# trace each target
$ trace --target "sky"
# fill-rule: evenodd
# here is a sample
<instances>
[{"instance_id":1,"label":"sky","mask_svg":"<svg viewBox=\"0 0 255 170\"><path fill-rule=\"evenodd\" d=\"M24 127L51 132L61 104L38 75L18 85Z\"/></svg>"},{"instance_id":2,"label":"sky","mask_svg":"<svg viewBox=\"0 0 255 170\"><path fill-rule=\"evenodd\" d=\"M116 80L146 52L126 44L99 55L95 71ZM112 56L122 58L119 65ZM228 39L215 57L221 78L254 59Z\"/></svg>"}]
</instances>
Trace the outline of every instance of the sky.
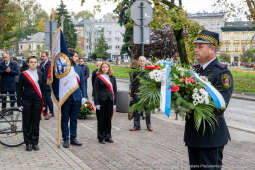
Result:
<instances>
[{"instance_id":1,"label":"sky","mask_svg":"<svg viewBox=\"0 0 255 170\"><path fill-rule=\"evenodd\" d=\"M214 0L183 0L183 4L185 11L186 9L189 13L193 13L205 11L211 12L212 10L212 6L214 2ZM92 12L93 10L94 5L95 5L99 4L95 1L97 0L86 0L85 4L82 7L81 4L81 0L63 0L64 4L66 5L69 12L76 12L76 13L83 10L88 10ZM60 4L60 0L37 0L42 6L43 9L49 13L51 13L50 12L52 8L56 8ZM100 14L98 13L96 14L96 18L100 18L105 14L114 10L116 6L116 4L111 3L107 2L102 4L101 5L102 12Z\"/></svg>"}]
</instances>

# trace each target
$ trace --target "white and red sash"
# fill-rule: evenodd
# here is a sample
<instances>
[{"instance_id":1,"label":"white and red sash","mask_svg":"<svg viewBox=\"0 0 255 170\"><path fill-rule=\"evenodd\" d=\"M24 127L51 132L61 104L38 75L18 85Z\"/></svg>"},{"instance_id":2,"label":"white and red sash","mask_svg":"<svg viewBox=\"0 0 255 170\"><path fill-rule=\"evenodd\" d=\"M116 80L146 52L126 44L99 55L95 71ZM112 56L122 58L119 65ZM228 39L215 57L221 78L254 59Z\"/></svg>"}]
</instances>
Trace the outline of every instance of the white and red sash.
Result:
<instances>
[{"instance_id":1,"label":"white and red sash","mask_svg":"<svg viewBox=\"0 0 255 170\"><path fill-rule=\"evenodd\" d=\"M98 79L99 78L105 83L112 94L115 100L116 97L113 90L112 85L112 84L109 80L105 78L101 75L98 75Z\"/></svg>"},{"instance_id":2,"label":"white and red sash","mask_svg":"<svg viewBox=\"0 0 255 170\"><path fill-rule=\"evenodd\" d=\"M80 86L80 79L79 75L75 72L78 85Z\"/></svg>"},{"instance_id":3,"label":"white and red sash","mask_svg":"<svg viewBox=\"0 0 255 170\"><path fill-rule=\"evenodd\" d=\"M35 82L32 78L32 76L30 76L29 72L25 71L23 73L28 79L34 88L36 92L40 98L42 102L42 115L44 118L44 111L43 107L44 103L43 100L42 95L39 84L37 83L39 82Z\"/></svg>"}]
</instances>

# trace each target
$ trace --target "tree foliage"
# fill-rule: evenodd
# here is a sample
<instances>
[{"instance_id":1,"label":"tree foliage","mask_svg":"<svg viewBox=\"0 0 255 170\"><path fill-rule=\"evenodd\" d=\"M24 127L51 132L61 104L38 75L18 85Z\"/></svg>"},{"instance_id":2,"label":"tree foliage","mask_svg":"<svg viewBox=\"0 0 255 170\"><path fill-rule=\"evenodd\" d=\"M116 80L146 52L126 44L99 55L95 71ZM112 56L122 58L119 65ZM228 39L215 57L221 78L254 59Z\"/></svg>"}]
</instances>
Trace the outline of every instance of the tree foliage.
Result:
<instances>
[{"instance_id":1,"label":"tree foliage","mask_svg":"<svg viewBox=\"0 0 255 170\"><path fill-rule=\"evenodd\" d=\"M231 56L229 54L225 53L221 53L220 56L220 61L222 62L226 62L230 63L230 58Z\"/></svg>"},{"instance_id":2,"label":"tree foliage","mask_svg":"<svg viewBox=\"0 0 255 170\"><path fill-rule=\"evenodd\" d=\"M255 54L254 56L255 50L253 49L249 49L247 50L242 54L240 60L241 58L241 62L250 62L248 63L252 62L255 62Z\"/></svg>"},{"instance_id":3,"label":"tree foliage","mask_svg":"<svg viewBox=\"0 0 255 170\"><path fill-rule=\"evenodd\" d=\"M71 19L71 17L66 8L66 6L63 2L62 0L61 1L59 7L57 9L57 13L58 11L56 18L58 26L59 28L61 25L61 16L64 16L64 20L63 27L64 35L68 48L75 48L77 43L77 36L76 31L74 27L74 25Z\"/></svg>"},{"instance_id":4,"label":"tree foliage","mask_svg":"<svg viewBox=\"0 0 255 170\"><path fill-rule=\"evenodd\" d=\"M94 17L94 13L93 15L90 11L84 10L82 11L81 11L74 15L74 18L77 20L81 18L82 19L88 19L92 17Z\"/></svg>"},{"instance_id":5,"label":"tree foliage","mask_svg":"<svg viewBox=\"0 0 255 170\"><path fill-rule=\"evenodd\" d=\"M97 58L100 58L104 60L108 58L108 56L107 52L106 52L109 48L105 40L104 34L104 30L103 29L99 32L101 32L101 36L97 39L95 46L94 54L91 55L95 57Z\"/></svg>"}]
</instances>

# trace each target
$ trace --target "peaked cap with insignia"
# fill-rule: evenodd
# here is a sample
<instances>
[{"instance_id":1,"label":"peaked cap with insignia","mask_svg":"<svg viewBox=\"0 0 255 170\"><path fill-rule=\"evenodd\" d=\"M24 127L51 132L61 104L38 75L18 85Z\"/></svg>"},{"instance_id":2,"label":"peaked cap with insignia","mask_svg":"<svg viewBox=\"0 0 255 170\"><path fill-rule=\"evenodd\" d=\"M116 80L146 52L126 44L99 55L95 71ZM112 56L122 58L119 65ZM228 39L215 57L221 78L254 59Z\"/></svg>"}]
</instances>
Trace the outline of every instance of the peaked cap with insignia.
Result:
<instances>
[{"instance_id":1,"label":"peaked cap with insignia","mask_svg":"<svg viewBox=\"0 0 255 170\"><path fill-rule=\"evenodd\" d=\"M217 47L221 46L220 45L219 38L219 34L215 32L212 32L207 30L203 30L199 32L197 39L193 42L194 44L197 43L204 43L211 44Z\"/></svg>"}]
</instances>

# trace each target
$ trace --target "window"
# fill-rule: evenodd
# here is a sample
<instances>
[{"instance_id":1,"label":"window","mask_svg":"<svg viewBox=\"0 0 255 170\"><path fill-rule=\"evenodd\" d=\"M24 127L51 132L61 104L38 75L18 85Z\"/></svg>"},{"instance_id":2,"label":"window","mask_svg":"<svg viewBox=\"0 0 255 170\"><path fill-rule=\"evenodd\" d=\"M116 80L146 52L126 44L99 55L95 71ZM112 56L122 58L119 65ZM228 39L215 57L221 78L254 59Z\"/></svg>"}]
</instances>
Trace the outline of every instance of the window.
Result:
<instances>
[{"instance_id":1,"label":"window","mask_svg":"<svg viewBox=\"0 0 255 170\"><path fill-rule=\"evenodd\" d=\"M230 45L226 44L226 52L229 52L229 46Z\"/></svg>"},{"instance_id":2,"label":"window","mask_svg":"<svg viewBox=\"0 0 255 170\"><path fill-rule=\"evenodd\" d=\"M106 38L107 43L108 42L111 42L112 39L110 38Z\"/></svg>"},{"instance_id":3,"label":"window","mask_svg":"<svg viewBox=\"0 0 255 170\"><path fill-rule=\"evenodd\" d=\"M229 40L229 35L228 32L225 36L225 40Z\"/></svg>"},{"instance_id":4,"label":"window","mask_svg":"<svg viewBox=\"0 0 255 170\"><path fill-rule=\"evenodd\" d=\"M40 45L37 45L37 49L40 49L41 48Z\"/></svg>"},{"instance_id":5,"label":"window","mask_svg":"<svg viewBox=\"0 0 255 170\"><path fill-rule=\"evenodd\" d=\"M115 48L118 49L121 47L118 45L117 44Z\"/></svg>"},{"instance_id":6,"label":"window","mask_svg":"<svg viewBox=\"0 0 255 170\"><path fill-rule=\"evenodd\" d=\"M20 47L21 51L23 47L21 44Z\"/></svg>"},{"instance_id":7,"label":"window","mask_svg":"<svg viewBox=\"0 0 255 170\"><path fill-rule=\"evenodd\" d=\"M235 35L235 40L239 40L239 34L237 32Z\"/></svg>"},{"instance_id":8,"label":"window","mask_svg":"<svg viewBox=\"0 0 255 170\"><path fill-rule=\"evenodd\" d=\"M107 46L110 48L108 49L112 49L112 45Z\"/></svg>"},{"instance_id":9,"label":"window","mask_svg":"<svg viewBox=\"0 0 255 170\"><path fill-rule=\"evenodd\" d=\"M120 37L115 37L116 42L117 41L120 41Z\"/></svg>"},{"instance_id":10,"label":"window","mask_svg":"<svg viewBox=\"0 0 255 170\"><path fill-rule=\"evenodd\" d=\"M246 45L242 45L242 51L245 52L246 50Z\"/></svg>"},{"instance_id":11,"label":"window","mask_svg":"<svg viewBox=\"0 0 255 170\"><path fill-rule=\"evenodd\" d=\"M107 34L110 35L111 35L111 31L107 31Z\"/></svg>"},{"instance_id":12,"label":"window","mask_svg":"<svg viewBox=\"0 0 255 170\"><path fill-rule=\"evenodd\" d=\"M235 44L235 52L238 52L239 49L238 44Z\"/></svg>"},{"instance_id":13,"label":"window","mask_svg":"<svg viewBox=\"0 0 255 170\"><path fill-rule=\"evenodd\" d=\"M242 35L242 40L246 40L246 34L244 32Z\"/></svg>"}]
</instances>

